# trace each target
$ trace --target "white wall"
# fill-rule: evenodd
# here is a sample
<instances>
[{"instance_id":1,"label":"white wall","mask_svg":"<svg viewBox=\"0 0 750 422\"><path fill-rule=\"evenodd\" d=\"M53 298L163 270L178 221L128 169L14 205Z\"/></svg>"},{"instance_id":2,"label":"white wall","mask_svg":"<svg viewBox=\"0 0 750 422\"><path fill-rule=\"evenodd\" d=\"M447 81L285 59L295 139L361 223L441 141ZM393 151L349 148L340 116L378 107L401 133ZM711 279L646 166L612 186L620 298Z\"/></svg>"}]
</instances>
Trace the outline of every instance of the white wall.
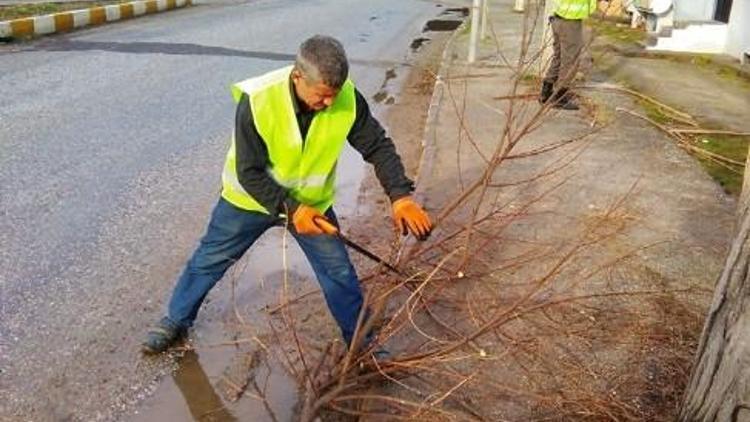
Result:
<instances>
[{"instance_id":1,"label":"white wall","mask_svg":"<svg viewBox=\"0 0 750 422\"><path fill-rule=\"evenodd\" d=\"M740 58L744 52L750 52L750 1L746 0L734 0L733 7L730 16L726 48L726 52L731 55Z\"/></svg>"},{"instance_id":2,"label":"white wall","mask_svg":"<svg viewBox=\"0 0 750 422\"><path fill-rule=\"evenodd\" d=\"M688 20L705 21L712 20L714 15L716 0L674 0L674 6L675 12L674 19L678 21ZM735 0L734 3L746 2L748 0Z\"/></svg>"}]
</instances>

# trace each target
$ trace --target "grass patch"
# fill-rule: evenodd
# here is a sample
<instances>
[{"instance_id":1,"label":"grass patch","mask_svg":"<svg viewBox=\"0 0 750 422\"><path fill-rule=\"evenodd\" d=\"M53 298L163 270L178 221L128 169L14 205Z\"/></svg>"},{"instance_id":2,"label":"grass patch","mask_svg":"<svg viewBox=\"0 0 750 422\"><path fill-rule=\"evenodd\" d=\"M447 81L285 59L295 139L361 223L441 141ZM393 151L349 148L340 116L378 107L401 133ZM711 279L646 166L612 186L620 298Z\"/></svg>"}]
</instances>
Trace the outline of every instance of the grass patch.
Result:
<instances>
[{"instance_id":1,"label":"grass patch","mask_svg":"<svg viewBox=\"0 0 750 422\"><path fill-rule=\"evenodd\" d=\"M541 83L541 78L537 73L533 72L527 72L523 74L522 74L520 78L520 82L523 84L532 85L536 85Z\"/></svg>"},{"instance_id":2,"label":"grass patch","mask_svg":"<svg viewBox=\"0 0 750 422\"><path fill-rule=\"evenodd\" d=\"M735 161L745 162L750 144L750 137L744 137L709 134L699 134L691 137L689 142L693 146ZM720 164L700 154L694 154L709 175L730 195L737 196L741 193L743 181L744 167ZM680 124L674 121L657 106L647 101L637 100L649 118L662 125L669 127Z\"/></svg>"},{"instance_id":3,"label":"grass patch","mask_svg":"<svg viewBox=\"0 0 750 422\"><path fill-rule=\"evenodd\" d=\"M702 54L679 52L664 52L650 51L633 54L634 57L640 57L656 59L667 60L678 63L686 63L708 71L726 80L741 84L743 88L750 89L750 71L734 62L735 59L720 55Z\"/></svg>"},{"instance_id":4,"label":"grass patch","mask_svg":"<svg viewBox=\"0 0 750 422\"><path fill-rule=\"evenodd\" d=\"M739 84L746 89L750 89L750 79L748 79L748 75L742 72L740 68L728 65L724 63L709 55L696 55L690 62L713 73L725 80Z\"/></svg>"},{"instance_id":5,"label":"grass patch","mask_svg":"<svg viewBox=\"0 0 750 422\"><path fill-rule=\"evenodd\" d=\"M595 35L602 36L618 44L634 45L638 45L646 39L647 35L643 30L630 28L630 26L620 22L616 22L599 18L593 17L585 21L586 25L591 28Z\"/></svg>"},{"instance_id":6,"label":"grass patch","mask_svg":"<svg viewBox=\"0 0 750 422\"><path fill-rule=\"evenodd\" d=\"M0 20L7 20L26 17L55 13L61 10L61 4L55 3L42 3L40 4L26 4L22 5L0 6Z\"/></svg>"},{"instance_id":7,"label":"grass patch","mask_svg":"<svg viewBox=\"0 0 750 422\"><path fill-rule=\"evenodd\" d=\"M700 67L705 67L711 65L713 62L712 58L708 55L704 54L698 54L693 56L690 60L691 63Z\"/></svg>"},{"instance_id":8,"label":"grass patch","mask_svg":"<svg viewBox=\"0 0 750 422\"><path fill-rule=\"evenodd\" d=\"M704 70L707 78L719 78L734 86L739 90L750 90L750 81L742 69L727 62L725 58L709 54L655 53L629 48L647 37L645 32L634 30L625 25L605 20L592 18L586 22L594 32L602 37L592 45L592 55L595 69L621 85L632 88L628 80L617 76L617 70L621 63L631 57L642 57L658 60L667 60L691 65ZM688 137L689 146L704 150L738 162L745 163L750 143L750 138L713 135L693 135ZM698 152L692 153L708 173L728 194L736 196L741 192L743 180L744 166L732 164L720 164ZM648 118L659 124L668 128L684 126L684 123L671 119L670 115L653 103L641 100L636 101ZM708 127L712 129L721 129L713 127Z\"/></svg>"},{"instance_id":9,"label":"grass patch","mask_svg":"<svg viewBox=\"0 0 750 422\"><path fill-rule=\"evenodd\" d=\"M104 0L102 1L81 1L60 3L50 2L46 3L24 4L0 6L0 21L37 16L55 13L72 10L83 9L91 7L122 3L130 0Z\"/></svg>"},{"instance_id":10,"label":"grass patch","mask_svg":"<svg viewBox=\"0 0 750 422\"><path fill-rule=\"evenodd\" d=\"M738 197L742 190L743 174L739 174L723 166L704 158L698 157L698 160L711 177L721 186L726 193L735 197Z\"/></svg>"},{"instance_id":11,"label":"grass patch","mask_svg":"<svg viewBox=\"0 0 750 422\"><path fill-rule=\"evenodd\" d=\"M694 138L693 143L696 146L703 149L737 161L744 162L747 156L748 148L750 144L750 138L744 137L736 137L717 135L701 135ZM702 157L698 156L699 161L707 171L722 187L726 192L734 196L738 196L741 192L742 188L744 168L730 168L726 166L718 164Z\"/></svg>"},{"instance_id":12,"label":"grass patch","mask_svg":"<svg viewBox=\"0 0 750 422\"><path fill-rule=\"evenodd\" d=\"M646 116L658 123L667 126L672 125L677 123L661 110L661 108L651 102L640 99L637 99L637 102L642 108L646 113Z\"/></svg>"}]
</instances>

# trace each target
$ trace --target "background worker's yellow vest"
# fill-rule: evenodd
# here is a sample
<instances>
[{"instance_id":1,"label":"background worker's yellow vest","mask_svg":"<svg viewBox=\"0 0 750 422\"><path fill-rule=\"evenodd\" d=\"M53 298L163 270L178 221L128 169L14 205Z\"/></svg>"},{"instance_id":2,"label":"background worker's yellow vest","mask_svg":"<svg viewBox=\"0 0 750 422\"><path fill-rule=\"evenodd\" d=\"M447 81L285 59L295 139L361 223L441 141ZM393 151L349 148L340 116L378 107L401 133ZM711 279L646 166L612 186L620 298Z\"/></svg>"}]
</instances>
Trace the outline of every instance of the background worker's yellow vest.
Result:
<instances>
[{"instance_id":1,"label":"background worker's yellow vest","mask_svg":"<svg viewBox=\"0 0 750 422\"><path fill-rule=\"evenodd\" d=\"M597 0L554 0L555 4L554 13L565 19L586 19L596 10L597 4Z\"/></svg>"},{"instance_id":2,"label":"background worker's yellow vest","mask_svg":"<svg viewBox=\"0 0 750 422\"><path fill-rule=\"evenodd\" d=\"M239 102L243 92L248 94L255 127L265 143L268 151L270 166L267 171L279 184L289 189L290 195L299 202L324 212L334 203L336 165L356 116L355 90L352 81L346 80L331 106L316 112L303 143L294 110L290 74L293 67L289 66L233 85L232 92L235 101ZM247 193L239 182L236 169L236 147L234 136L226 158L222 178L222 197L237 207L251 211L257 211L269 214L268 210Z\"/></svg>"}]
</instances>

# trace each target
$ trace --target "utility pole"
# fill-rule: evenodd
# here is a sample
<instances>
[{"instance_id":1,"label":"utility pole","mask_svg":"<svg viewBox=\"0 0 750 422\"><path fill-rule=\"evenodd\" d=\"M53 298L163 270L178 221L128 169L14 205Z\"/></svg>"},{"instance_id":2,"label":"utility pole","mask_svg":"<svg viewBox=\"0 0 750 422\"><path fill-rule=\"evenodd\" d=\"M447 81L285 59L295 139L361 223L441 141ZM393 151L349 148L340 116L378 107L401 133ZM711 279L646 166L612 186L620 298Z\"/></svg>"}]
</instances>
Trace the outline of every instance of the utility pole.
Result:
<instances>
[{"instance_id":1,"label":"utility pole","mask_svg":"<svg viewBox=\"0 0 750 422\"><path fill-rule=\"evenodd\" d=\"M469 48L468 55L468 63L474 63L476 59L476 53L478 40L479 30L479 13L481 13L481 0L473 0L471 15L471 27Z\"/></svg>"},{"instance_id":2,"label":"utility pole","mask_svg":"<svg viewBox=\"0 0 750 422\"><path fill-rule=\"evenodd\" d=\"M482 0L482 5L481 10L482 8L481 23L481 29L480 40L484 40L486 37L487 18L488 10L488 4L489 0Z\"/></svg>"},{"instance_id":3,"label":"utility pole","mask_svg":"<svg viewBox=\"0 0 750 422\"><path fill-rule=\"evenodd\" d=\"M544 22L540 48L541 52L540 58L541 62L540 67L540 77L543 78L550 63L553 53L553 36L548 19L550 15L551 17L554 0L542 0L544 7L543 22Z\"/></svg>"}]
</instances>

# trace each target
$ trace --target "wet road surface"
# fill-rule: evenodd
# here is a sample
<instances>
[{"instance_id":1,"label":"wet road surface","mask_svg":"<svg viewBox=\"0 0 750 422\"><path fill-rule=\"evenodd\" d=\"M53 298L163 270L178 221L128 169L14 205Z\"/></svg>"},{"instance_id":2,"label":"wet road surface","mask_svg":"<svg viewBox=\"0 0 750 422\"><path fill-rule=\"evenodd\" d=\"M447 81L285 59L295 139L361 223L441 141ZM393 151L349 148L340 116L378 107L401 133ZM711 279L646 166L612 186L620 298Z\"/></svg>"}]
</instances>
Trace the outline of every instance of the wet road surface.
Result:
<instances>
[{"instance_id":1,"label":"wet road surface","mask_svg":"<svg viewBox=\"0 0 750 422\"><path fill-rule=\"evenodd\" d=\"M228 90L229 83L288 64L301 40L315 33L328 33L343 41L353 65L351 76L368 97L380 88L389 69L403 61L413 38L418 35L425 20L436 14L436 2L388 0L348 2L263 0L248 2L207 2L187 9L21 44L0 45L0 371L0 419L119 419L153 393L173 363L167 359L143 360L137 351L146 327L160 316L175 279L203 231L209 213L218 196L220 171L235 111ZM348 150L340 168L339 213L344 219L356 213L356 195L365 169L356 154ZM252 252L258 279L272 280L281 270L277 233L269 233ZM225 304L220 299L208 304L198 320L195 336L213 336L209 329ZM310 273L299 252L293 252L288 263L291 272ZM188 355L187 364L199 358Z\"/></svg>"}]
</instances>

